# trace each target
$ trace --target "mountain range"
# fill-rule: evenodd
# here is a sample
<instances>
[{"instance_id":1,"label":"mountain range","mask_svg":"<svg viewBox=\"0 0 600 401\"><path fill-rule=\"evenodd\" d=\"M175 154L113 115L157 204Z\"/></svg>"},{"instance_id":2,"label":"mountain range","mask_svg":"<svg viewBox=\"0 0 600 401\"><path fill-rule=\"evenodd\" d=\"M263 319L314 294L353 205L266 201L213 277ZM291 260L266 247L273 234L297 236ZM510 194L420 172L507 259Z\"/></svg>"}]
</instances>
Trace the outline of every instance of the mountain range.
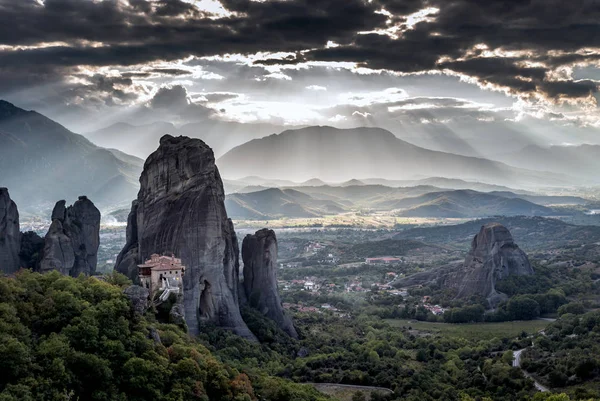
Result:
<instances>
[{"instance_id":1,"label":"mountain range","mask_svg":"<svg viewBox=\"0 0 600 401\"><path fill-rule=\"evenodd\" d=\"M496 156L496 159L507 163L516 167L558 173L558 172L578 177L584 178L593 183L598 183L599 179L598 174L600 170L600 145L591 145L586 144L575 146L555 146L545 147L534 145L530 145L521 149L521 150Z\"/></svg>"},{"instance_id":2,"label":"mountain range","mask_svg":"<svg viewBox=\"0 0 600 401\"><path fill-rule=\"evenodd\" d=\"M87 195L99 205L106 205L118 203L134 198L138 190L138 180L143 164L142 160L117 150L103 148L95 145L83 136L74 133L57 123L34 111L26 111L4 101L0 101L0 186L9 188L12 196L22 210L45 203L52 205L58 200L76 198L80 195Z\"/></svg>"},{"instance_id":3,"label":"mountain range","mask_svg":"<svg viewBox=\"0 0 600 401\"><path fill-rule=\"evenodd\" d=\"M337 129L332 127L320 126L285 131L281 133L250 141L231 150L217 160L223 176L230 179L251 175L260 176L269 179L288 179L300 181L314 177L334 182L375 177L393 180L438 176L468 180L493 182L502 185L521 187L544 185L563 185L574 182L565 176L516 168L487 159L463 156L421 148L399 139L388 131L376 128Z\"/></svg>"},{"instance_id":4,"label":"mountain range","mask_svg":"<svg viewBox=\"0 0 600 401\"><path fill-rule=\"evenodd\" d=\"M325 199L317 199L305 193L291 189L286 189L270 188L265 190L249 193L243 193L233 194L226 196L225 205L230 217L240 219L265 219L281 217L296 218L304 218L317 217L326 214L337 214L345 211L347 207L334 201Z\"/></svg>"},{"instance_id":5,"label":"mountain range","mask_svg":"<svg viewBox=\"0 0 600 401\"><path fill-rule=\"evenodd\" d=\"M533 203L517 197L506 197L498 195L477 192L469 190L455 190L457 191L435 192L416 197L403 199L393 202L381 203L377 206L389 209L402 209L398 215L409 217L465 218L472 217L483 217L495 215L502 215L507 216L516 215L539 216L548 216L558 214L550 208Z\"/></svg>"},{"instance_id":6,"label":"mountain range","mask_svg":"<svg viewBox=\"0 0 600 401\"><path fill-rule=\"evenodd\" d=\"M428 186L396 188L374 185L350 186L324 186L312 187L276 188L261 189L251 192L240 192L227 195L225 203L229 214L234 218L256 220L278 218L306 218L337 214L360 209L372 209L378 211L394 211L397 215L410 217L457 218L468 218L501 215L548 216L573 213L565 210L556 210L545 205L581 205L587 203L585 199L574 197L530 195L521 195L510 192L496 192L484 193L471 190L449 190Z\"/></svg>"},{"instance_id":7,"label":"mountain range","mask_svg":"<svg viewBox=\"0 0 600 401\"><path fill-rule=\"evenodd\" d=\"M218 154L229 149L218 161L222 176L243 179L224 181L232 216L248 218L271 216L306 217L338 213L357 207L373 208L378 210L403 209L403 213L462 216L466 213L457 192L435 196L429 195L408 205L403 199L452 190L476 191L474 196L480 205L488 205L481 192L487 192L498 212L548 215L552 212L542 207L564 203L581 205L587 202L577 197L548 198L523 189L545 185L570 185L575 182L547 161L549 173L514 167L496 161L429 150L401 140L388 131L376 128L337 129L330 127L308 127L290 130L253 140L278 128L274 125L215 122L208 130L205 123L188 124L178 128L168 122L139 126L121 123L87 135L99 144L109 146L119 145L119 150L100 146L36 112L24 110L0 100L0 186L8 187L22 210L41 204L52 205L56 200L86 195L101 207L125 205L136 196L143 160L127 153L144 155L154 150L165 130L198 137L214 144ZM596 146L566 147L570 153L564 156L565 147L537 148L528 165L526 153L516 158L523 167L534 168L546 158L564 163L574 159L590 168L597 168ZM470 211L469 215L488 215L491 206L483 206L481 214ZM576 173L574 166L569 172Z\"/></svg>"}]
</instances>

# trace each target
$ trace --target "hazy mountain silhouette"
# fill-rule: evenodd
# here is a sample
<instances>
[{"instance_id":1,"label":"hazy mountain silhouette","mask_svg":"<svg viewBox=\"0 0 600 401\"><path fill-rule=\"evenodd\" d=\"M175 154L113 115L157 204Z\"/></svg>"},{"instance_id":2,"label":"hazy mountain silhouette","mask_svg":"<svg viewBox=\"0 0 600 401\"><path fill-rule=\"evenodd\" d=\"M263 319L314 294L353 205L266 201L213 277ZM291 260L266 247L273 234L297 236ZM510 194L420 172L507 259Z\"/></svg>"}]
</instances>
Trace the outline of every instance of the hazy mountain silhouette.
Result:
<instances>
[{"instance_id":1,"label":"hazy mountain silhouette","mask_svg":"<svg viewBox=\"0 0 600 401\"><path fill-rule=\"evenodd\" d=\"M200 122L189 123L179 127L167 122L159 122L143 125L135 125L121 122L102 129L84 134L91 141L100 146L115 147L125 152L145 159L151 153L155 150L161 137L165 134L170 134L174 136L182 135L201 139L213 149L216 158L235 147L254 139L259 138L279 132L283 129L280 125L265 124L241 123L207 119Z\"/></svg>"},{"instance_id":2,"label":"hazy mountain silhouette","mask_svg":"<svg viewBox=\"0 0 600 401\"><path fill-rule=\"evenodd\" d=\"M498 183L502 185L521 186L565 183L570 181L566 177L515 168L502 163L480 158L469 157L424 149L399 139L390 132L382 129L372 128L339 129L320 126L286 131L279 134L253 140L228 152L218 160L219 169L225 177L230 179L247 175L301 181L315 177L328 182L338 182L354 179L377 177L388 179L409 179L417 177L437 176Z\"/></svg>"},{"instance_id":3,"label":"hazy mountain silhouette","mask_svg":"<svg viewBox=\"0 0 600 401\"><path fill-rule=\"evenodd\" d=\"M600 177L598 173L600 170L600 145L558 146L545 147L530 145L518 151L497 156L496 159L518 167L571 175L589 180L587 182L600 183Z\"/></svg>"},{"instance_id":4,"label":"hazy mountain silhouette","mask_svg":"<svg viewBox=\"0 0 600 401\"><path fill-rule=\"evenodd\" d=\"M558 212L544 205L570 204L575 205L587 204L586 200L578 197L530 195L522 195L507 191L486 193L469 190L449 190L428 186L422 186L395 188L373 185L336 186L324 185L322 186L306 186L282 189L278 188L263 188L259 186L249 186L236 193L227 195L226 204L228 212L232 217L240 219L263 219L283 217L292 218L316 217L365 208L383 211L397 210L399 215L412 217L467 218L501 215L548 216L568 212L564 210Z\"/></svg>"},{"instance_id":5,"label":"hazy mountain silhouette","mask_svg":"<svg viewBox=\"0 0 600 401\"><path fill-rule=\"evenodd\" d=\"M93 132L86 133L85 136L97 145L105 147L115 147L130 154L144 159L158 147L159 140L165 133L173 134L177 132L176 128L173 124L166 122L156 122L151 124L141 125L135 125L121 122Z\"/></svg>"},{"instance_id":6,"label":"hazy mountain silhouette","mask_svg":"<svg viewBox=\"0 0 600 401\"><path fill-rule=\"evenodd\" d=\"M512 216L516 215L535 216L547 216L557 214L550 208L535 204L524 199L507 197L468 190L458 190L443 192L431 193L412 198L407 198L396 201L378 205L379 208L398 209L404 209L399 214L403 216L418 217L462 218L471 217L482 217L498 215Z\"/></svg>"},{"instance_id":7,"label":"hazy mountain silhouette","mask_svg":"<svg viewBox=\"0 0 600 401\"><path fill-rule=\"evenodd\" d=\"M337 214L345 211L344 206L331 200L322 200L316 199L302 192L291 189L282 190L277 188L270 188L262 191L247 193L239 193L227 195L225 203L226 208L230 217L240 219L263 219L279 217L298 218L317 217L326 214Z\"/></svg>"},{"instance_id":8,"label":"hazy mountain silhouette","mask_svg":"<svg viewBox=\"0 0 600 401\"><path fill-rule=\"evenodd\" d=\"M74 133L57 123L34 111L23 110L5 101L0 101L0 186L8 187L13 198L21 209L44 203L54 204L59 199L74 199L79 195L88 195L96 204L103 205L120 203L134 199L138 189L138 181L143 161L120 151L98 147L82 136Z\"/></svg>"}]
</instances>

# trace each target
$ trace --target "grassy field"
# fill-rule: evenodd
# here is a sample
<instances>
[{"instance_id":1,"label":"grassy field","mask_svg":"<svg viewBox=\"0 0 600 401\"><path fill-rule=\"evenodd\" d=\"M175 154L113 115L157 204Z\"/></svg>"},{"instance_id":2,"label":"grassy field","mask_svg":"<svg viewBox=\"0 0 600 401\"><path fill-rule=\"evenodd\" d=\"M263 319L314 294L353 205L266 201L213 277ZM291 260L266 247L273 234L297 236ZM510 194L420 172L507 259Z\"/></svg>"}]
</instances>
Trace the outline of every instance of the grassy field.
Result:
<instances>
[{"instance_id":1,"label":"grassy field","mask_svg":"<svg viewBox=\"0 0 600 401\"><path fill-rule=\"evenodd\" d=\"M530 334L543 329L548 326L550 322L542 320L504 322L496 323L486 323L454 324L421 322L414 320L392 319L387 319L386 322L391 325L397 327L410 327L414 330L436 334L441 334L445 336L462 337L469 340L488 340L494 338L513 338L518 336L521 332L525 331Z\"/></svg>"}]
</instances>

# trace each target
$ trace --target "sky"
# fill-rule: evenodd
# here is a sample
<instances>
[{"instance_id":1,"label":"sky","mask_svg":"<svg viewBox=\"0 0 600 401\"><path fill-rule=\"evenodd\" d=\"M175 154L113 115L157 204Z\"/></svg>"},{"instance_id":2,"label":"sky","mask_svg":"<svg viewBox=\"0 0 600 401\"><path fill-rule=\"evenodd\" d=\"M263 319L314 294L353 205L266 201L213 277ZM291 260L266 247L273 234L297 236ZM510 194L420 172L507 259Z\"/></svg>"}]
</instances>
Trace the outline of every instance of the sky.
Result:
<instances>
[{"instance_id":1,"label":"sky","mask_svg":"<svg viewBox=\"0 0 600 401\"><path fill-rule=\"evenodd\" d=\"M600 115L600 0L155 0L0 0L0 97L25 108L39 111L79 133L89 132L121 121L135 124L168 121L178 125L211 119L249 123L269 123L277 126L330 125L340 127L377 126L426 136L430 126L460 129L471 126L519 130L546 144L599 143Z\"/></svg>"}]
</instances>

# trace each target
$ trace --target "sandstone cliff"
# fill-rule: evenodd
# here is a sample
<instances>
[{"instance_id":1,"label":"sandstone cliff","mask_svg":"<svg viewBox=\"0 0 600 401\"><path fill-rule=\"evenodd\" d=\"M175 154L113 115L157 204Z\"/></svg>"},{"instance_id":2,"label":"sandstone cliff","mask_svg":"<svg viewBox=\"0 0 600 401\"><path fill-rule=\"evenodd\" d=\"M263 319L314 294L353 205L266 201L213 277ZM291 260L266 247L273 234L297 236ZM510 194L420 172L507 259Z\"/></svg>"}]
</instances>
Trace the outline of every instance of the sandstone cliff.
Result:
<instances>
[{"instance_id":1,"label":"sandstone cliff","mask_svg":"<svg viewBox=\"0 0 600 401\"><path fill-rule=\"evenodd\" d=\"M20 236L19 215L17 207L15 203L10 197L7 188L0 188L0 271L8 274L16 272L20 266L19 256L20 246Z\"/></svg>"},{"instance_id":2,"label":"sandstone cliff","mask_svg":"<svg viewBox=\"0 0 600 401\"><path fill-rule=\"evenodd\" d=\"M249 305L276 322L279 327L292 337L299 338L289 316L284 312L278 292L276 276L278 248L275 233L271 230L263 229L258 231L253 235L248 235L244 238L242 246L242 258L244 263L243 272L244 277L243 286L246 299Z\"/></svg>"},{"instance_id":3,"label":"sandstone cliff","mask_svg":"<svg viewBox=\"0 0 600 401\"><path fill-rule=\"evenodd\" d=\"M140 181L141 187L128 219L127 244L117 259L116 271L126 274L132 279L137 280L137 265L154 253L173 253L181 258L186 270L183 282L184 292L184 307L187 324L192 334L198 334L200 321L212 322L223 328L229 329L246 338L255 339L241 317L238 300L239 266L239 256L237 240L232 222L228 219L224 204L223 184L217 168L212 150L202 140L166 135L161 138L159 148L146 159Z\"/></svg>"},{"instance_id":4,"label":"sandstone cliff","mask_svg":"<svg viewBox=\"0 0 600 401\"><path fill-rule=\"evenodd\" d=\"M81 196L72 206L67 207L64 200L57 202L52 213L52 223L44 239L45 243L40 267L40 271L58 270L63 274L75 277L82 273L88 275L95 274L99 244L100 212L86 196Z\"/></svg>"}]
</instances>

